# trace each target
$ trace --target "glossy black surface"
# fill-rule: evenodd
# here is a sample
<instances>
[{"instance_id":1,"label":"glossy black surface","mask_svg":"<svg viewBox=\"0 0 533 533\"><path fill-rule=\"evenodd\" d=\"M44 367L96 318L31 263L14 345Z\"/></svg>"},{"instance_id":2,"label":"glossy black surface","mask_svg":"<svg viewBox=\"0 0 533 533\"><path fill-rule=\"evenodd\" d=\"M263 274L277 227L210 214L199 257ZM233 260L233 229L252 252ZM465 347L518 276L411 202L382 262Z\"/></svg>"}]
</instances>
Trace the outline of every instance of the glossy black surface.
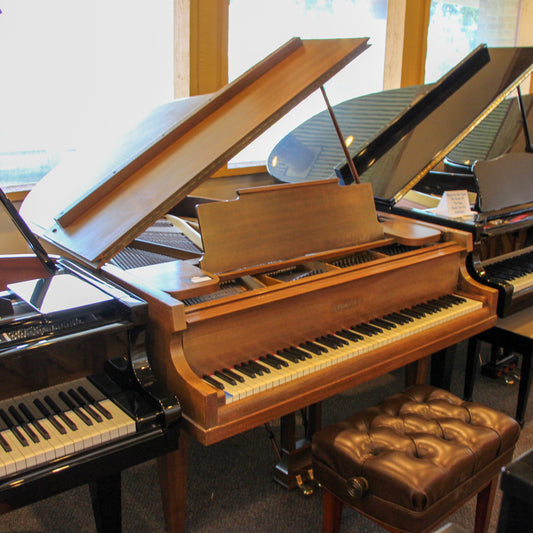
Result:
<instances>
[{"instance_id":1,"label":"glossy black surface","mask_svg":"<svg viewBox=\"0 0 533 533\"><path fill-rule=\"evenodd\" d=\"M361 97L345 102L334 107L344 138L355 137L349 149L362 182L371 182L375 198L384 205L394 205L411 189L468 134L471 128L502 101L533 63L533 47L520 48L492 48L488 50L490 61L478 70L473 69L471 77L466 82L462 76L456 83L445 84L446 79L454 80L455 69L433 85L412 87ZM325 111L298 127L275 147L268 159L268 171L282 181L293 182L327 178L333 175L332 166L336 166L336 173L345 184L353 182L347 163L343 163L342 149L331 150L335 143L339 144ZM496 145L489 140L484 149L486 154L495 155ZM412 109L421 102L426 107L423 113L413 114ZM491 119L500 120L498 116L507 112L505 105ZM453 156L460 160L470 158L457 152ZM444 85L446 98L439 98Z\"/></svg>"}]
</instances>

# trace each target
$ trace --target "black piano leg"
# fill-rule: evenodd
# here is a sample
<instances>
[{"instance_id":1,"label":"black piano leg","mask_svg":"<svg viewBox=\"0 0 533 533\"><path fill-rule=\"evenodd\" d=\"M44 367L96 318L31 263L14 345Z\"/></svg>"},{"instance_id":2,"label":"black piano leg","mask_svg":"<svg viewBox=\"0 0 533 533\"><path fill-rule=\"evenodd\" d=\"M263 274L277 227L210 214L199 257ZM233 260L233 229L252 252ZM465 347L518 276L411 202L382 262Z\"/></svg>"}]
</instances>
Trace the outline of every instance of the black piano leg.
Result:
<instances>
[{"instance_id":1,"label":"black piano leg","mask_svg":"<svg viewBox=\"0 0 533 533\"><path fill-rule=\"evenodd\" d=\"M456 344L448 348L435 353L431 356L431 360L430 383L434 386L449 390L450 390L454 360L456 356Z\"/></svg>"},{"instance_id":2,"label":"black piano leg","mask_svg":"<svg viewBox=\"0 0 533 533\"><path fill-rule=\"evenodd\" d=\"M516 415L516 419L523 428L525 418L525 413L529 396L531 376L531 362L532 352L531 348L523 353L522 358L522 366L521 370L517 406Z\"/></svg>"},{"instance_id":3,"label":"black piano leg","mask_svg":"<svg viewBox=\"0 0 533 533\"><path fill-rule=\"evenodd\" d=\"M473 395L474 384L479 364L478 361L478 356L480 341L475 337L471 337L468 342L465 375L463 399L467 401L472 401Z\"/></svg>"},{"instance_id":4,"label":"black piano leg","mask_svg":"<svg viewBox=\"0 0 533 533\"><path fill-rule=\"evenodd\" d=\"M94 482L90 483L90 490L93 510L96 526L97 533L121 533L121 472L101 478Z\"/></svg>"}]
</instances>

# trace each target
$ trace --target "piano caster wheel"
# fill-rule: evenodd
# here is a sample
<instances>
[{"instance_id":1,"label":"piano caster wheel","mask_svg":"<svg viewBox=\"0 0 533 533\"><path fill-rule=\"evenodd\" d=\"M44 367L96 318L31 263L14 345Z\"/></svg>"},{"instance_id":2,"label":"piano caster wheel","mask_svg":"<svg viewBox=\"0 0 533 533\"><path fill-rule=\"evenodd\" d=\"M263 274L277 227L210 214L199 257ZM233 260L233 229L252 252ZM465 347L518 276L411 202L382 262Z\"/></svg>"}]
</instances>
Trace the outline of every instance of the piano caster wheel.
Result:
<instances>
[{"instance_id":1,"label":"piano caster wheel","mask_svg":"<svg viewBox=\"0 0 533 533\"><path fill-rule=\"evenodd\" d=\"M309 477L308 477L307 481L303 481L301 474L296 474L296 480L298 487L304 496L308 497L314 494L316 483L313 476L313 472L311 469L307 472Z\"/></svg>"},{"instance_id":2,"label":"piano caster wheel","mask_svg":"<svg viewBox=\"0 0 533 533\"><path fill-rule=\"evenodd\" d=\"M518 383L520 380L520 373L519 369L516 369L510 372L510 373L515 383Z\"/></svg>"}]
</instances>

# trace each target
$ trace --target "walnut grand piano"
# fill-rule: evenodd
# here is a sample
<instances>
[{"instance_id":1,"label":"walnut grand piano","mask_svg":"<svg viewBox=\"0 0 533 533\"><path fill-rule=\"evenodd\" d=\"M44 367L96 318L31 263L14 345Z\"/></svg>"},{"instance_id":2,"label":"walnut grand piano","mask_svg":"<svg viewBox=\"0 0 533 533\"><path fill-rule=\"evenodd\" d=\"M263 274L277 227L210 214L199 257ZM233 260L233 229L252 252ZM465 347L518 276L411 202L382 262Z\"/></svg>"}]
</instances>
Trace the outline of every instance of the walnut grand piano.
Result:
<instances>
[{"instance_id":1,"label":"walnut grand piano","mask_svg":"<svg viewBox=\"0 0 533 533\"><path fill-rule=\"evenodd\" d=\"M155 372L181 400L186 431L205 446L292 413L377 376L407 365L414 379L425 379L426 357L495 324L497 292L471 279L464 262L473 245L469 233L376 213L371 185L342 188L335 179L303 184L284 184L238 190L233 200L217 202L194 197L196 187L275 120L366 48L366 40L302 41L296 38L235 82L214 95L173 102L158 109L107 154L89 153L54 169L25 199L20 213L38 236L149 302L148 342ZM169 488L163 495L168 528L183 529L186 463L184 442L181 457L161 458L160 472ZM179 208L196 202L196 221L179 222L185 233L200 236L196 246L171 248L152 238L159 223L184 215ZM148 248L153 264L124 269L113 264L124 251L145 252ZM289 486L307 470L284 472L280 466L278 477Z\"/></svg>"}]
</instances>

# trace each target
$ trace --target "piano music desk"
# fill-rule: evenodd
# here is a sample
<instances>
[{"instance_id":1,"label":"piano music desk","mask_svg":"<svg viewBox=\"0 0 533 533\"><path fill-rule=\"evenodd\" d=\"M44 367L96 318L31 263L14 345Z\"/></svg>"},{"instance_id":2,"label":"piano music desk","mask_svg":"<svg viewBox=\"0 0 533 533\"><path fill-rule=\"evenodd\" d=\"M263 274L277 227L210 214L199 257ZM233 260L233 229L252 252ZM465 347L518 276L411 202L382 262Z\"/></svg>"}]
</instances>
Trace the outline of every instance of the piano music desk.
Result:
<instances>
[{"instance_id":1,"label":"piano music desk","mask_svg":"<svg viewBox=\"0 0 533 533\"><path fill-rule=\"evenodd\" d=\"M530 390L531 374L531 360L533 352L533 308L527 308L504 318L499 318L495 326L490 329L480 333L469 340L464 389L464 397L467 401L472 399L475 376L478 365L478 350L480 341L486 342L495 347L500 347L512 352L516 352L522 356L522 362L520 374L520 380L515 418L523 427L525 420L525 414Z\"/></svg>"}]
</instances>

